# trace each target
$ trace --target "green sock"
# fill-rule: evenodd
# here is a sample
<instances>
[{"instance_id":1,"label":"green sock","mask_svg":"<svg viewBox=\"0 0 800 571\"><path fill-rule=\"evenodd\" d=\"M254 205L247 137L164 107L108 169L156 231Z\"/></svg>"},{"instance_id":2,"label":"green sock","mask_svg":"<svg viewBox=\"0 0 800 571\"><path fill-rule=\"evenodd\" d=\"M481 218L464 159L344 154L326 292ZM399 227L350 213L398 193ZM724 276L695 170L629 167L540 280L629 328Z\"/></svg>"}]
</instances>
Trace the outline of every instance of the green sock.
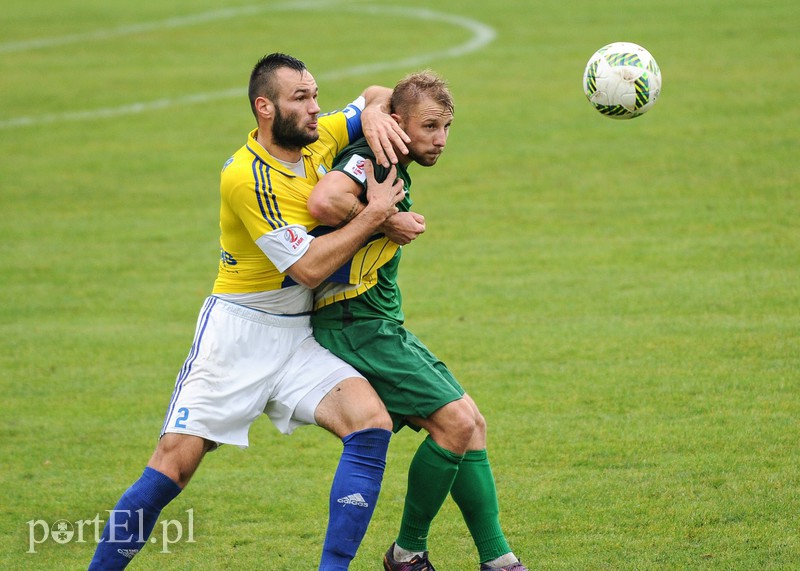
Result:
<instances>
[{"instance_id":1,"label":"green sock","mask_svg":"<svg viewBox=\"0 0 800 571\"><path fill-rule=\"evenodd\" d=\"M499 507L495 483L486 450L467 452L460 466L451 490L452 497L460 509L478 550L480 563L495 559L511 551L499 524Z\"/></svg>"},{"instance_id":2,"label":"green sock","mask_svg":"<svg viewBox=\"0 0 800 571\"><path fill-rule=\"evenodd\" d=\"M432 520L437 514L448 494L458 471L463 457L447 450L436 444L429 435L420 445L410 465L408 475L408 484L402 521L397 543L402 548L413 551L427 551L427 540Z\"/></svg>"}]
</instances>

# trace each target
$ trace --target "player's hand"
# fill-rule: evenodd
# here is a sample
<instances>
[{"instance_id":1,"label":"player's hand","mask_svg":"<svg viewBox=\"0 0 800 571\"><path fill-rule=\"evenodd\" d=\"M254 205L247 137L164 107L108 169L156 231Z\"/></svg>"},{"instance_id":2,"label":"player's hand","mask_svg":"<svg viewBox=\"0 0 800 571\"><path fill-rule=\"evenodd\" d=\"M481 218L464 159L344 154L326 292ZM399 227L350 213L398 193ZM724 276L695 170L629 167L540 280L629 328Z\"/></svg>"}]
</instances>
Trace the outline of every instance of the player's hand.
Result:
<instances>
[{"instance_id":1,"label":"player's hand","mask_svg":"<svg viewBox=\"0 0 800 571\"><path fill-rule=\"evenodd\" d=\"M396 166L392 165L385 179L382 183L378 183L374 174L374 167L372 161L368 160L364 164L367 187L367 198L368 202L365 210L371 210L382 215L381 223L399 211L395 205L405 197L405 193L402 180L396 178Z\"/></svg>"},{"instance_id":2,"label":"player's hand","mask_svg":"<svg viewBox=\"0 0 800 571\"><path fill-rule=\"evenodd\" d=\"M415 212L398 212L386 220L380 228L389 239L399 245L406 245L415 239L424 232L426 228L424 216Z\"/></svg>"},{"instance_id":3,"label":"player's hand","mask_svg":"<svg viewBox=\"0 0 800 571\"><path fill-rule=\"evenodd\" d=\"M367 141L375 156L377 163L387 168L392 164L398 164L398 152L404 155L408 153L406 143L410 143L410 138L392 117L376 106L367 106L361 115L362 130Z\"/></svg>"}]
</instances>

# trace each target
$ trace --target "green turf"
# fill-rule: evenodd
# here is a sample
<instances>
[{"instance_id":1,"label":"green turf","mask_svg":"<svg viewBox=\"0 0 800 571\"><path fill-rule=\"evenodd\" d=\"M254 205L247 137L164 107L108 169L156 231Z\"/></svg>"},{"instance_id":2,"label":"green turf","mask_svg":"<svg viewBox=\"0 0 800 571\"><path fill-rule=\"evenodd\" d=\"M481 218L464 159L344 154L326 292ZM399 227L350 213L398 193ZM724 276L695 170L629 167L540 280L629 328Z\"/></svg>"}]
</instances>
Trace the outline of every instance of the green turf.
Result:
<instances>
[{"instance_id":1,"label":"green turf","mask_svg":"<svg viewBox=\"0 0 800 571\"><path fill-rule=\"evenodd\" d=\"M504 529L514 549L532 570L785 570L800 562L800 392L800 184L795 30L800 4L672 0L648 4L544 1L318 3L316 9L285 9L290 4L195 1L116 3L68 0L5 5L0 25L0 251L5 263L0 279L0 569L82 569L92 557L92 542L44 543L28 552L28 521L83 520L111 508L122 491L138 476L154 446L175 376L189 348L196 314L216 275L218 170L253 126L245 95L248 70L261 54L281 49L304 59L320 82L322 108L337 109L368 84L392 85L403 73L430 66L448 78L456 98L456 117L446 153L435 169L414 170L415 205L427 218L428 232L405 250L402 278L408 326L451 366L486 415ZM264 419L253 426L249 451L223 448L208 458L188 490L166 509L161 520L194 521L194 543L179 541L165 554L152 544L136 560L133 569L315 569L324 531L328 489L340 448L334 437L310 427L284 438ZM652 52L663 71L663 95L651 112L633 121L613 121L594 112L581 92L582 66L596 49L612 41L638 41ZM379 507L352 570L372 571L398 530L407 464L421 436L408 432L394 438ZM453 502L446 503L431 532L432 558L441 571L475 570L476 553ZM448 58L447 49L469 42L473 33L455 16L490 27L497 37L478 51ZM432 57L390 67L387 63L427 54ZM365 73L342 72L360 64L378 66Z\"/></svg>"}]
</instances>

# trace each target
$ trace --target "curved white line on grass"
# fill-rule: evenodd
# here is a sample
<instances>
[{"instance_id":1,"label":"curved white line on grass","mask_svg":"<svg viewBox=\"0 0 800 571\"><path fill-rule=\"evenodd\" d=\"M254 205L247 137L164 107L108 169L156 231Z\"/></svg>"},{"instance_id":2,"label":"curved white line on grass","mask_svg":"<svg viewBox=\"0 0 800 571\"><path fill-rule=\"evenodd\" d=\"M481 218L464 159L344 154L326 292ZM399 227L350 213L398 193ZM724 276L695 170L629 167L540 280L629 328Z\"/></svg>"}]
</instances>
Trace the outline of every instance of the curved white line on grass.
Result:
<instances>
[{"instance_id":1,"label":"curved white line on grass","mask_svg":"<svg viewBox=\"0 0 800 571\"><path fill-rule=\"evenodd\" d=\"M480 22L464 17L425 9L363 5L359 6L340 6L339 10L360 13L385 14L450 24L469 30L473 36L466 42L453 47L397 60L360 65L316 75L318 79L331 80L400 68L414 67L438 58L450 58L459 57L482 48L496 37L494 29ZM19 117L0 121L0 129L29 126L68 121L78 121L129 115L181 105L203 103L215 100L244 96L246 88L232 88L224 90L129 104L120 106L31 117ZM186 26L265 11L260 5L240 8L215 11L153 23L127 26L107 31L5 44L0 44L0 52L21 51L116 37L145 31ZM334 5L338 2L322 1L289 4L269 7L270 10L307 10Z\"/></svg>"},{"instance_id":2,"label":"curved white line on grass","mask_svg":"<svg viewBox=\"0 0 800 571\"><path fill-rule=\"evenodd\" d=\"M304 2L293 2L274 6L256 5L210 11L187 16L170 18L157 22L134 24L85 33L4 43L0 43L0 54L27 51L93 41L110 39L140 33L168 29L174 29L243 16L251 15L274 10L284 11L295 10L307 10L324 7L339 3L335 0L320 0Z\"/></svg>"},{"instance_id":3,"label":"curved white line on grass","mask_svg":"<svg viewBox=\"0 0 800 571\"><path fill-rule=\"evenodd\" d=\"M458 57L477 50L491 42L496 36L494 29L480 22L464 17L423 9L396 7L363 6L346 10L362 13L385 14L392 14L398 16L410 16L421 20L443 22L467 29L473 33L473 37L465 43L445 50L410 57L394 62L386 62L352 67L341 71L321 76L327 79L335 79L341 77L388 70L398 68L416 66L437 58L449 58Z\"/></svg>"}]
</instances>

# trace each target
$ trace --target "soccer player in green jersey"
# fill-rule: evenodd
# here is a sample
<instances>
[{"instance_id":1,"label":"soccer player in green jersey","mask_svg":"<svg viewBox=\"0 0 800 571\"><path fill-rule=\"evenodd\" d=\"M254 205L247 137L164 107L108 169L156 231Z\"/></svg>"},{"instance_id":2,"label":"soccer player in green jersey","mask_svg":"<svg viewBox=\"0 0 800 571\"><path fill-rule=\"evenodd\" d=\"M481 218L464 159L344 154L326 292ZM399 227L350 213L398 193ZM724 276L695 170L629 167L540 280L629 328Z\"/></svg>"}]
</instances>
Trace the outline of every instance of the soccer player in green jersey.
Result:
<instances>
[{"instance_id":1,"label":"soccer player in green jersey","mask_svg":"<svg viewBox=\"0 0 800 571\"><path fill-rule=\"evenodd\" d=\"M392 116L410 137L407 154L398 153L397 177L403 181L406 197L398 205L399 211L382 224L383 235L375 236L349 264L333 275L324 287L317 289L312 323L316 339L325 347L357 369L371 382L393 418L395 432L405 425L430 433L419 447L409 467L407 495L399 534L383 559L386 571L430 571L434 569L428 558L427 539L431 523L449 493L460 509L478 550L481 570L526 571L507 543L500 526L497 493L486 449L486 423L474 401L469 397L448 368L405 327L397 278L402 248L426 230L424 217L411 211L409 164L434 166L445 147L454 113L453 99L445 82L431 71L409 75L394 88L390 104ZM308 200L310 214L331 227L341 226L365 208L365 164L377 161L364 140L351 143L334 161L334 168L319 181ZM388 170L375 163L376 180L385 179Z\"/></svg>"}]
</instances>

